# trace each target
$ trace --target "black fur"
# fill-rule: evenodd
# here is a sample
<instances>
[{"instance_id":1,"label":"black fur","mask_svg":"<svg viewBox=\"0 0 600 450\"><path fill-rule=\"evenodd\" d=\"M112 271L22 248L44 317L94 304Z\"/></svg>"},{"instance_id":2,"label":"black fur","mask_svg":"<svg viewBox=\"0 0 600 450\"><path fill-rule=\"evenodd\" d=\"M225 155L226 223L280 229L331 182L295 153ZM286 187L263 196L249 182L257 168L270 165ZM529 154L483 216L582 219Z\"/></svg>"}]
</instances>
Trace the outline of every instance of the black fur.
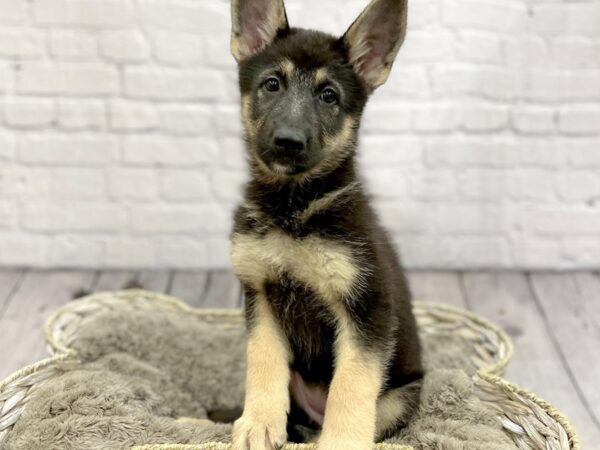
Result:
<instances>
[{"instance_id":1,"label":"black fur","mask_svg":"<svg viewBox=\"0 0 600 450\"><path fill-rule=\"evenodd\" d=\"M388 354L390 359L383 389L397 388L420 379L423 374L419 341L410 302L410 292L398 258L386 233L380 225L361 186L354 160L360 119L370 91L354 71L348 60L348 52L343 41L323 33L297 29L281 30L276 40L257 54L239 64L239 84L242 95L250 98L252 119L268 118L274 109L280 117L285 117L285 110L293 106L265 100L260 93L264 72L286 60L292 61L299 74L299 79L285 80L286 83L301 83L303 73L307 80L316 69L326 66L331 82L340 89L340 99L335 111L326 111L313 101L307 109L305 125L310 126L312 135L319 137L314 149L306 151L323 152L324 136L335 136L342 128L345 119L352 118L356 124L346 144L346 152L333 168L315 176L299 179L292 177L276 180L265 178L255 160L257 154L262 156L261 147L270 146L272 129L265 130L254 140L247 140L252 178L245 190L245 206L240 206L235 215L234 234L263 235L276 228L299 240L313 234L348 246L359 267L364 271L364 285L350 298L345 299L344 304L358 332L364 351ZM317 294L289 274L284 274L276 281L268 281L264 287L268 300L290 343L293 354L292 368L298 371L306 381L327 387L332 380L334 365L335 318ZM314 200L348 185L356 185L323 210L304 221L298 217ZM248 326L252 328L254 291L246 286L246 307ZM315 93L306 88L303 95L314 97Z\"/></svg>"}]
</instances>

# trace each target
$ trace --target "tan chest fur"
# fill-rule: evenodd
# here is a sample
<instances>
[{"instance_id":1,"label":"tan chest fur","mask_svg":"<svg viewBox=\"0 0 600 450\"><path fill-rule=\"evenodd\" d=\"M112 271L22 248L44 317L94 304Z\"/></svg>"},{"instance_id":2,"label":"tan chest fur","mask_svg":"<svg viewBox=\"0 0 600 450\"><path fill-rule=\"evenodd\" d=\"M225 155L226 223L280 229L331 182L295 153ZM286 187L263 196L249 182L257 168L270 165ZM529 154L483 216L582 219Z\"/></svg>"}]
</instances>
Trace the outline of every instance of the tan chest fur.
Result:
<instances>
[{"instance_id":1,"label":"tan chest fur","mask_svg":"<svg viewBox=\"0 0 600 450\"><path fill-rule=\"evenodd\" d=\"M264 237L253 234L233 234L231 253L234 270L240 279L258 291L262 291L265 281L275 280L282 274L287 274L297 281L302 282L327 301L341 300L361 286L361 272L349 246L314 235L310 235L299 240L279 230L271 230Z\"/></svg>"}]
</instances>

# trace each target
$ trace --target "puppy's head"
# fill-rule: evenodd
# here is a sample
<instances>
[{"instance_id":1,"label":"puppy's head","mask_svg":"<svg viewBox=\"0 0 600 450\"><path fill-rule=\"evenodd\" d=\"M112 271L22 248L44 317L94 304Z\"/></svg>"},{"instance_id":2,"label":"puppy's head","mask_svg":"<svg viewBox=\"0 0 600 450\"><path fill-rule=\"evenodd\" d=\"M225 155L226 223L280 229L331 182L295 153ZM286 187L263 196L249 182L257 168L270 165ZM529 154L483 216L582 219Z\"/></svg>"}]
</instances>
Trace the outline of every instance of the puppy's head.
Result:
<instances>
[{"instance_id":1,"label":"puppy's head","mask_svg":"<svg viewBox=\"0 0 600 450\"><path fill-rule=\"evenodd\" d=\"M267 176L274 180L301 179L330 171L354 152L359 121L369 94L387 79L395 57L404 39L406 28L407 0L373 0L341 38L337 38L324 33L289 27L282 0L232 0L232 52L238 63L244 127L251 160Z\"/></svg>"}]
</instances>

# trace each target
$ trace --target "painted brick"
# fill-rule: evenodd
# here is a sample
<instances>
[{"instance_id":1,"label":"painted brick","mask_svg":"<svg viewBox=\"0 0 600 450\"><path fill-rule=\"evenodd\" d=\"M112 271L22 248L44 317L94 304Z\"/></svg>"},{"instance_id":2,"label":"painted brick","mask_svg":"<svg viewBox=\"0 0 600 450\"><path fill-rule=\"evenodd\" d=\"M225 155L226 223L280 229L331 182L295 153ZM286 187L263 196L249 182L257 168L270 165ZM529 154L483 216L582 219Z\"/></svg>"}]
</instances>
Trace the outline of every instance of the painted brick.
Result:
<instances>
[{"instance_id":1,"label":"painted brick","mask_svg":"<svg viewBox=\"0 0 600 450\"><path fill-rule=\"evenodd\" d=\"M433 220L438 229L443 230L447 234L470 235L478 235L501 234L513 228L516 224L517 216L514 210L508 207L481 205L443 205L436 209Z\"/></svg>"},{"instance_id":2,"label":"painted brick","mask_svg":"<svg viewBox=\"0 0 600 450\"><path fill-rule=\"evenodd\" d=\"M560 242L550 239L541 239L531 236L523 236L513 241L513 256L515 263L520 267L537 269L541 268L546 269L556 269L556 262L564 260L564 254Z\"/></svg>"},{"instance_id":3,"label":"painted brick","mask_svg":"<svg viewBox=\"0 0 600 450\"><path fill-rule=\"evenodd\" d=\"M191 233L197 234L202 232L223 231L230 227L230 219L221 208L210 206L202 206L198 205L193 208L186 206L170 206L164 206L132 207L130 215L131 225L133 231L141 233L151 233L155 234L172 233L182 234Z\"/></svg>"},{"instance_id":4,"label":"painted brick","mask_svg":"<svg viewBox=\"0 0 600 450\"><path fill-rule=\"evenodd\" d=\"M600 106L575 106L562 108L559 112L558 119L560 131L567 134L600 134Z\"/></svg>"},{"instance_id":5,"label":"painted brick","mask_svg":"<svg viewBox=\"0 0 600 450\"><path fill-rule=\"evenodd\" d=\"M168 4L162 1L152 0L141 0L139 3L140 19L146 26L161 29L173 30L179 32L201 33L203 35L211 35L223 32L230 27L230 8L228 4L224 2L186 2L179 0Z\"/></svg>"},{"instance_id":6,"label":"painted brick","mask_svg":"<svg viewBox=\"0 0 600 450\"><path fill-rule=\"evenodd\" d=\"M24 136L19 140L18 151L19 160L28 163L36 164L59 165L67 164L74 165L103 165L118 158L118 143L116 138L111 136L73 136L49 133L36 136Z\"/></svg>"},{"instance_id":7,"label":"painted brick","mask_svg":"<svg viewBox=\"0 0 600 450\"><path fill-rule=\"evenodd\" d=\"M161 137L149 135L147 136L132 136L123 140L123 158L125 163L140 165L193 166L203 164L213 161L217 153L216 143L212 140L200 138L187 138Z\"/></svg>"},{"instance_id":8,"label":"painted brick","mask_svg":"<svg viewBox=\"0 0 600 450\"><path fill-rule=\"evenodd\" d=\"M68 26L103 27L118 27L131 26L135 24L135 17L133 5L130 0L86 0L85 2L78 0L36 0L33 4L33 15L35 22L41 25Z\"/></svg>"},{"instance_id":9,"label":"painted brick","mask_svg":"<svg viewBox=\"0 0 600 450\"><path fill-rule=\"evenodd\" d=\"M213 129L213 120L214 114L209 105L170 105L159 108L160 124L162 129L175 134L188 135L194 135L211 136Z\"/></svg>"},{"instance_id":10,"label":"painted brick","mask_svg":"<svg viewBox=\"0 0 600 450\"><path fill-rule=\"evenodd\" d=\"M513 126L518 132L526 134L546 134L552 132L555 127L555 111L549 108L532 106L522 106L520 105L511 112L511 122Z\"/></svg>"},{"instance_id":11,"label":"painted brick","mask_svg":"<svg viewBox=\"0 0 600 450\"><path fill-rule=\"evenodd\" d=\"M512 2L507 2L499 0L491 1L459 0L447 0L443 2L443 23L447 24L453 27L467 29L488 30L498 32L510 32L521 31L524 27L527 17L527 7L523 4Z\"/></svg>"},{"instance_id":12,"label":"painted brick","mask_svg":"<svg viewBox=\"0 0 600 450\"><path fill-rule=\"evenodd\" d=\"M94 36L90 33L77 31L54 30L50 32L48 43L51 55L58 60L88 60L96 58L97 54L97 44Z\"/></svg>"},{"instance_id":13,"label":"painted brick","mask_svg":"<svg viewBox=\"0 0 600 450\"><path fill-rule=\"evenodd\" d=\"M566 151L567 158L570 164L576 167L586 168L593 167L600 167L600 138L594 139L580 139L563 141L563 144Z\"/></svg>"},{"instance_id":14,"label":"painted brick","mask_svg":"<svg viewBox=\"0 0 600 450\"><path fill-rule=\"evenodd\" d=\"M210 189L209 178L206 174L197 171L183 170L177 170L172 169L162 171L161 176L161 192L164 198L171 201L181 201L204 200L210 198Z\"/></svg>"},{"instance_id":15,"label":"painted brick","mask_svg":"<svg viewBox=\"0 0 600 450\"><path fill-rule=\"evenodd\" d=\"M14 228L16 224L17 212L18 211L17 204L15 200L8 200L2 199L0 202L0 230L10 229Z\"/></svg>"},{"instance_id":16,"label":"painted brick","mask_svg":"<svg viewBox=\"0 0 600 450\"><path fill-rule=\"evenodd\" d=\"M17 264L43 266L190 268L230 267L228 238L233 211L247 176L247 154L244 148L236 65L229 51L229 2L200 0L0 0L0 266ZM600 100L600 3L593 1L420 0L409 7L409 32L386 84L375 91L365 111L359 141L359 168L377 211L412 268L486 268L569 269L598 266L600 177L600 122L597 105ZM287 0L291 25L317 27L341 35L365 6L365 0Z\"/></svg>"},{"instance_id":17,"label":"painted brick","mask_svg":"<svg viewBox=\"0 0 600 450\"><path fill-rule=\"evenodd\" d=\"M64 65L56 66L45 64L32 64L24 64L17 73L16 84L16 89L19 94L64 95L107 95L116 93L118 89L118 78L116 69L100 65Z\"/></svg>"},{"instance_id":18,"label":"painted brick","mask_svg":"<svg viewBox=\"0 0 600 450\"><path fill-rule=\"evenodd\" d=\"M509 172L505 170L485 169L470 169L464 171L457 176L458 189L462 197L469 200L474 200L496 202L503 200L508 196L513 181Z\"/></svg>"},{"instance_id":19,"label":"painted brick","mask_svg":"<svg viewBox=\"0 0 600 450\"><path fill-rule=\"evenodd\" d=\"M63 203L55 203L51 204L43 203L35 204L31 203L24 206L21 217L21 222L25 230L52 232L70 231L99 233L106 232L117 232L126 226L126 213L120 206L103 203L88 203L82 204L77 202Z\"/></svg>"},{"instance_id":20,"label":"painted brick","mask_svg":"<svg viewBox=\"0 0 600 450\"><path fill-rule=\"evenodd\" d=\"M19 98L13 98L5 100L5 122L10 126L18 128L41 128L46 127L54 122L56 113L56 109L54 101L43 99Z\"/></svg>"},{"instance_id":21,"label":"painted brick","mask_svg":"<svg viewBox=\"0 0 600 450\"><path fill-rule=\"evenodd\" d=\"M98 239L92 239L76 235L69 234L54 236L47 245L47 264L53 267L64 267L68 268L77 267L81 267L94 269L102 265L104 250L104 244Z\"/></svg>"},{"instance_id":22,"label":"painted brick","mask_svg":"<svg viewBox=\"0 0 600 450\"><path fill-rule=\"evenodd\" d=\"M598 61L595 56L595 46L593 41L588 38L576 36L562 36L555 39L552 43L552 50L553 58L559 66L569 69L578 68L591 68L598 67Z\"/></svg>"},{"instance_id":23,"label":"painted brick","mask_svg":"<svg viewBox=\"0 0 600 450\"><path fill-rule=\"evenodd\" d=\"M105 249L104 254L103 265L116 268L143 268L156 266L158 259L158 253L156 243L151 239L132 237L109 237L104 240Z\"/></svg>"},{"instance_id":24,"label":"painted brick","mask_svg":"<svg viewBox=\"0 0 600 450\"><path fill-rule=\"evenodd\" d=\"M595 269L600 263L600 256L597 250L600 246L600 237L586 237L573 237L567 238L562 241L562 245L564 257L569 263L569 267L578 267L591 269Z\"/></svg>"},{"instance_id":25,"label":"painted brick","mask_svg":"<svg viewBox=\"0 0 600 450\"><path fill-rule=\"evenodd\" d=\"M411 195L416 199L427 200L431 200L450 199L454 197L456 189L456 183L454 174L449 171L426 171L416 175L412 175L409 179L409 187Z\"/></svg>"},{"instance_id":26,"label":"painted brick","mask_svg":"<svg viewBox=\"0 0 600 450\"><path fill-rule=\"evenodd\" d=\"M577 207L549 207L524 213L524 222L526 229L542 236L562 235L567 236L590 235L596 235L600 234L600 227L597 226L600 221L600 210L592 210L587 208Z\"/></svg>"},{"instance_id":27,"label":"painted brick","mask_svg":"<svg viewBox=\"0 0 600 450\"><path fill-rule=\"evenodd\" d=\"M227 90L224 76L216 71L201 70L195 71L176 71L172 69L148 69L130 68L125 70L124 79L124 93L127 97L161 100L214 100L227 97Z\"/></svg>"},{"instance_id":28,"label":"painted brick","mask_svg":"<svg viewBox=\"0 0 600 450\"><path fill-rule=\"evenodd\" d=\"M383 225L395 235L399 233L406 235L418 235L431 230L433 222L431 208L424 208L415 203L402 203L402 204L384 199L376 199L374 204Z\"/></svg>"},{"instance_id":29,"label":"painted brick","mask_svg":"<svg viewBox=\"0 0 600 450\"><path fill-rule=\"evenodd\" d=\"M587 101L600 99L600 70L563 71L553 70L531 70L526 73L521 81L522 85L522 94L525 99L545 102L552 101L556 102L563 101Z\"/></svg>"},{"instance_id":30,"label":"painted brick","mask_svg":"<svg viewBox=\"0 0 600 450\"><path fill-rule=\"evenodd\" d=\"M186 238L170 239L162 241L158 248L158 258L161 266L172 268L188 269L192 268L197 269L203 269L209 267L209 252L207 243L197 241L197 240Z\"/></svg>"},{"instance_id":31,"label":"painted brick","mask_svg":"<svg viewBox=\"0 0 600 450\"><path fill-rule=\"evenodd\" d=\"M14 25L18 25L26 23L28 19L28 2L25 0L0 0L0 24Z\"/></svg>"},{"instance_id":32,"label":"painted brick","mask_svg":"<svg viewBox=\"0 0 600 450\"><path fill-rule=\"evenodd\" d=\"M518 78L514 72L498 68L476 67L468 65L448 65L433 69L433 92L443 96L465 94L477 96L488 99L497 100L511 100L516 97L518 88Z\"/></svg>"},{"instance_id":33,"label":"painted brick","mask_svg":"<svg viewBox=\"0 0 600 450\"><path fill-rule=\"evenodd\" d=\"M108 107L109 123L112 130L124 132L150 130L155 129L158 125L158 117L155 106L151 103L135 102L119 100L114 100L109 102Z\"/></svg>"},{"instance_id":34,"label":"painted brick","mask_svg":"<svg viewBox=\"0 0 600 450\"><path fill-rule=\"evenodd\" d=\"M152 37L152 43L154 55L162 63L170 65L179 65L183 66L197 64L203 60L203 48L205 40L198 36L190 33L186 34L182 33L162 32L155 33ZM219 51L229 55L229 47L224 49L220 48Z\"/></svg>"},{"instance_id":35,"label":"painted brick","mask_svg":"<svg viewBox=\"0 0 600 450\"><path fill-rule=\"evenodd\" d=\"M13 136L6 134L0 134L0 162L5 162L14 159L15 151L15 140Z\"/></svg>"},{"instance_id":36,"label":"painted brick","mask_svg":"<svg viewBox=\"0 0 600 450\"><path fill-rule=\"evenodd\" d=\"M399 136L388 136L364 135L360 141L359 158L364 167L388 167L391 165L401 168L418 164L422 161L424 144L422 140L415 137Z\"/></svg>"},{"instance_id":37,"label":"painted brick","mask_svg":"<svg viewBox=\"0 0 600 450\"><path fill-rule=\"evenodd\" d=\"M459 59L470 62L481 63L500 64L504 62L504 52L503 41L499 36L490 33L465 31L461 33L459 42L457 46L457 54Z\"/></svg>"},{"instance_id":38,"label":"painted brick","mask_svg":"<svg viewBox=\"0 0 600 450\"><path fill-rule=\"evenodd\" d=\"M222 202L232 203L237 203L242 201L242 189L248 178L246 171L238 171L226 170L228 171L217 170L212 175L211 180L211 184L215 198Z\"/></svg>"},{"instance_id":39,"label":"painted brick","mask_svg":"<svg viewBox=\"0 0 600 450\"><path fill-rule=\"evenodd\" d=\"M496 138L492 139L483 137L471 137L467 138L459 138L435 139L429 142L426 149L426 160L429 165L434 166L446 165L460 167L468 166L485 167L513 167L519 160L519 156L520 150L513 139Z\"/></svg>"},{"instance_id":40,"label":"painted brick","mask_svg":"<svg viewBox=\"0 0 600 450\"><path fill-rule=\"evenodd\" d=\"M133 31L113 31L103 33L99 39L100 52L107 60L122 63L139 63L148 59L150 55L150 50L149 46L141 32Z\"/></svg>"},{"instance_id":41,"label":"painted brick","mask_svg":"<svg viewBox=\"0 0 600 450\"><path fill-rule=\"evenodd\" d=\"M43 34L33 31L23 31L16 29L6 29L0 28L0 55L5 57L18 58L20 59L36 57L43 53L44 45ZM2 7L0 4L0 16L2 13ZM1 24L2 19L0 19Z\"/></svg>"},{"instance_id":42,"label":"painted brick","mask_svg":"<svg viewBox=\"0 0 600 450\"><path fill-rule=\"evenodd\" d=\"M600 198L600 173L597 171L568 171L570 172L560 174L557 179L557 189L562 198L568 201L593 202Z\"/></svg>"},{"instance_id":43,"label":"painted brick","mask_svg":"<svg viewBox=\"0 0 600 450\"><path fill-rule=\"evenodd\" d=\"M369 192L377 199L390 199L405 198L407 189L406 174L396 168L384 168L378 167L370 170L366 185Z\"/></svg>"},{"instance_id":44,"label":"painted brick","mask_svg":"<svg viewBox=\"0 0 600 450\"><path fill-rule=\"evenodd\" d=\"M380 133L399 133L410 130L411 125L411 120L412 116L410 108L402 103L381 103L379 104L372 104L367 106L361 129L365 134Z\"/></svg>"},{"instance_id":45,"label":"painted brick","mask_svg":"<svg viewBox=\"0 0 600 450\"><path fill-rule=\"evenodd\" d=\"M0 92L4 92L9 90L12 85L13 73L12 68L7 64L3 64L0 60Z\"/></svg>"},{"instance_id":46,"label":"painted brick","mask_svg":"<svg viewBox=\"0 0 600 450\"><path fill-rule=\"evenodd\" d=\"M512 260L511 253L509 245L506 239L501 237L457 237L453 243L457 257L455 264L459 267L464 267L474 263L483 268L490 267L510 267Z\"/></svg>"},{"instance_id":47,"label":"painted brick","mask_svg":"<svg viewBox=\"0 0 600 450\"><path fill-rule=\"evenodd\" d=\"M461 120L461 114L456 104L452 103L436 103L432 104L426 104L416 107L412 111L412 126L415 131L421 133L439 133L450 132L458 128Z\"/></svg>"},{"instance_id":48,"label":"painted brick","mask_svg":"<svg viewBox=\"0 0 600 450\"><path fill-rule=\"evenodd\" d=\"M2 248L2 252L0 252L0 265L26 266L43 266L45 261L47 241L41 237L23 233L0 233L0 248Z\"/></svg>"},{"instance_id":49,"label":"painted brick","mask_svg":"<svg viewBox=\"0 0 600 450\"><path fill-rule=\"evenodd\" d=\"M81 131L82 130L102 130L106 128L107 120L107 111L104 102L92 100L64 100L62 99L58 101L58 127L65 130Z\"/></svg>"},{"instance_id":50,"label":"painted brick","mask_svg":"<svg viewBox=\"0 0 600 450\"><path fill-rule=\"evenodd\" d=\"M555 176L553 172L547 170L533 169L531 168L526 170L520 170L517 172L513 172L508 175L508 193L516 202L531 201L541 203L546 203L556 201Z\"/></svg>"},{"instance_id":51,"label":"painted brick","mask_svg":"<svg viewBox=\"0 0 600 450\"><path fill-rule=\"evenodd\" d=\"M108 176L109 194L112 199L123 200L133 200L141 202L158 199L159 195L158 181L158 177L154 169L140 168L125 168L120 167L109 169Z\"/></svg>"},{"instance_id":52,"label":"painted brick","mask_svg":"<svg viewBox=\"0 0 600 450\"><path fill-rule=\"evenodd\" d=\"M505 106L499 106L484 104L467 103L462 106L461 116L462 114L462 125L465 130L476 133L481 132L498 132L504 130L508 125L509 118L508 113L508 108Z\"/></svg>"}]
</instances>

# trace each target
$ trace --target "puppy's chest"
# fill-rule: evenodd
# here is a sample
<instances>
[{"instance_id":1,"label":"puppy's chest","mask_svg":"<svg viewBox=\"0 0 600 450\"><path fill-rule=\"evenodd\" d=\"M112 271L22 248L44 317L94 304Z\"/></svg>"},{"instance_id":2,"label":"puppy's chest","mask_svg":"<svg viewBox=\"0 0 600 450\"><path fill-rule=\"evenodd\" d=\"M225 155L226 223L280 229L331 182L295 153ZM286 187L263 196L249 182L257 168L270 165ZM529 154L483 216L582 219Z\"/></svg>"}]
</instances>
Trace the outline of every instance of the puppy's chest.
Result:
<instances>
[{"instance_id":1,"label":"puppy's chest","mask_svg":"<svg viewBox=\"0 0 600 450\"><path fill-rule=\"evenodd\" d=\"M356 254L349 245L314 234L310 234L304 237L295 237L277 228L273 228L264 233L260 234L254 232L234 233L232 237L231 254L234 270L240 280L258 292L264 292L266 283L278 281L284 275L295 282L303 284L325 302L336 302L352 294L361 284L361 272Z\"/></svg>"}]
</instances>

